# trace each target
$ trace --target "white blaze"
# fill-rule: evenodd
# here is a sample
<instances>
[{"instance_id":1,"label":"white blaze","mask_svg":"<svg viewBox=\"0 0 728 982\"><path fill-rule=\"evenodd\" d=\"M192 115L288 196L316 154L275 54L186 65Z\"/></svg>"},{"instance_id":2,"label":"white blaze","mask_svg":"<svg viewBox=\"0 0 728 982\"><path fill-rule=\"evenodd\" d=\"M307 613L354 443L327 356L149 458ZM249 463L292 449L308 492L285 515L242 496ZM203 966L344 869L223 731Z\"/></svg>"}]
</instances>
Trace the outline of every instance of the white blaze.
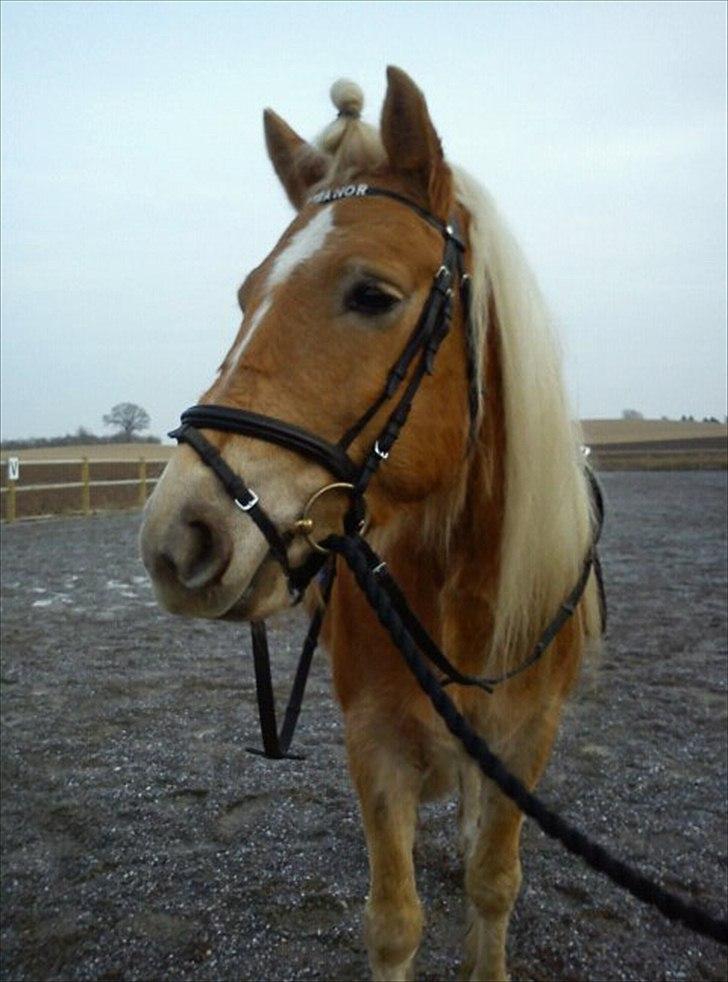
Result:
<instances>
[{"instance_id":1,"label":"white blaze","mask_svg":"<svg viewBox=\"0 0 728 982\"><path fill-rule=\"evenodd\" d=\"M237 343L230 357L230 365L226 374L225 382L235 372L241 356L250 339L257 328L258 325L268 311L271 301L270 296L266 296L259 306L254 315L246 332L243 333L240 339Z\"/></svg>"},{"instance_id":2,"label":"white blaze","mask_svg":"<svg viewBox=\"0 0 728 982\"><path fill-rule=\"evenodd\" d=\"M334 227L333 214L333 208L322 208L306 226L296 232L286 247L276 258L268 279L267 286L270 291L286 280L290 273L299 265L317 253L324 245L329 234Z\"/></svg>"},{"instance_id":3,"label":"white blaze","mask_svg":"<svg viewBox=\"0 0 728 982\"><path fill-rule=\"evenodd\" d=\"M334 227L333 208L326 207L320 210L307 225L297 231L283 250L274 261L266 283L266 292L251 320L250 326L236 346L231 356L229 369L226 374L228 378L235 372L241 357L258 327L270 309L275 288L286 280L295 268L316 254L324 245L329 234Z\"/></svg>"}]
</instances>

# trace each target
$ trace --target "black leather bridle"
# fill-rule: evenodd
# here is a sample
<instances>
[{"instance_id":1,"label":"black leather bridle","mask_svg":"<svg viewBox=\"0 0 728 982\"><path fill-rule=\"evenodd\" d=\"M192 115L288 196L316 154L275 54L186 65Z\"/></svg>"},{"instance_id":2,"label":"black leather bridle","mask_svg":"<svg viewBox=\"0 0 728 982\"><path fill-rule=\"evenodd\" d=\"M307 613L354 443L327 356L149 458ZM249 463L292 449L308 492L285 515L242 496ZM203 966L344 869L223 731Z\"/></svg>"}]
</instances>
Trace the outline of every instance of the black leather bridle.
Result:
<instances>
[{"instance_id":1,"label":"black leather bridle","mask_svg":"<svg viewBox=\"0 0 728 982\"><path fill-rule=\"evenodd\" d=\"M217 405L197 405L183 412L180 426L168 435L191 446L207 466L211 468L237 506L256 524L285 574L294 602L326 564L320 588L325 603L315 613L304 645L281 733L277 729L265 626L261 621L251 624L264 756L278 759L286 756L300 708L309 667L336 570L325 544L313 539L313 522L308 513L312 503L328 491L347 491L351 503L343 519L346 535L360 537L366 524L365 492L379 467L386 461L408 417L414 398L426 374L432 373L436 355L450 328L455 290L459 298L464 327L467 376L467 410L470 422L470 444L474 441L480 402L475 354L476 348L471 312L471 282L464 265L465 245L456 218L444 223L410 199L388 189L354 184L317 193L310 202L321 205L348 198L387 197L409 208L441 234L444 243L442 262L434 274L431 288L415 326L395 363L390 368L380 395L335 444L294 424L246 410ZM287 557L292 534L281 532L265 510L256 492L247 486L199 430L204 429L233 433L267 441L293 451L321 466L337 480L316 492L306 505L293 534L303 534L313 547L309 557L293 568ZM530 655L518 667L497 678L482 679L462 674L441 652L414 615L382 560L359 538L359 545L371 559L372 569L379 574L391 600L423 652L443 674L446 682L478 686L487 691L537 662L575 608L586 587L592 568L596 569L604 620L605 605L596 546L600 533L603 512L601 494L591 471L585 468L598 516L591 543L576 585L542 633ZM401 393L362 462L357 464L348 454L351 444L384 405L394 399Z\"/></svg>"},{"instance_id":2,"label":"black leather bridle","mask_svg":"<svg viewBox=\"0 0 728 982\"><path fill-rule=\"evenodd\" d=\"M444 241L442 263L434 274L431 288L417 322L396 362L391 367L380 395L335 444L293 424L247 410L215 405L197 405L182 413L181 426L168 435L190 445L214 472L238 507L252 519L266 539L273 555L285 572L292 595L297 598L323 564L320 553L294 569L288 562L286 540L266 512L259 498L227 464L214 446L199 432L202 428L258 438L296 452L318 464L336 479L336 490L348 490L352 502L343 523L348 533L362 529L365 519L364 495L373 476L388 456L407 419L414 398L425 375L432 373L435 356L450 327L454 286L458 289L467 336L468 405L471 438L474 434L479 402L474 354L475 348L470 312L470 278L463 266L464 245L455 218L447 225L414 202L390 190L359 184L317 193L310 201L321 205L346 198L388 197L413 210L441 234ZM413 364L410 379L361 464L355 463L347 453L350 445L383 406L395 397L402 387ZM335 485L327 485L318 495ZM310 521L304 514L302 522Z\"/></svg>"}]
</instances>

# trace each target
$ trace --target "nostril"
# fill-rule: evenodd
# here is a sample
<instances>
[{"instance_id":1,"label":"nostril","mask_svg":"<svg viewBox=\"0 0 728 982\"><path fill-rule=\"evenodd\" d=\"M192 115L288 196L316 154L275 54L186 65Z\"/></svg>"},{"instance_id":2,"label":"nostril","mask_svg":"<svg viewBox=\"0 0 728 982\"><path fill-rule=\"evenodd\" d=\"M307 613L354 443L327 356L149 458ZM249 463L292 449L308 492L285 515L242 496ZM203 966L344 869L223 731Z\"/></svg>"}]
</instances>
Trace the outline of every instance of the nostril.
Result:
<instances>
[{"instance_id":1,"label":"nostril","mask_svg":"<svg viewBox=\"0 0 728 982\"><path fill-rule=\"evenodd\" d=\"M205 582L209 579L206 575L212 567L219 565L216 561L213 532L203 521L194 521L189 523L193 544L193 548L188 569L183 572L186 585L190 586L195 585L192 581L202 578Z\"/></svg>"},{"instance_id":2,"label":"nostril","mask_svg":"<svg viewBox=\"0 0 728 982\"><path fill-rule=\"evenodd\" d=\"M172 574L182 585L189 589L198 589L211 585L222 577L232 558L232 545L229 535L219 526L199 519L195 519L183 523L174 530L167 543L167 547L159 556L161 571Z\"/></svg>"},{"instance_id":3,"label":"nostril","mask_svg":"<svg viewBox=\"0 0 728 982\"><path fill-rule=\"evenodd\" d=\"M229 537L221 530L200 520L195 520L188 523L192 547L185 567L179 570L180 580L190 589L200 588L211 584L222 576L230 562L232 551Z\"/></svg>"}]
</instances>

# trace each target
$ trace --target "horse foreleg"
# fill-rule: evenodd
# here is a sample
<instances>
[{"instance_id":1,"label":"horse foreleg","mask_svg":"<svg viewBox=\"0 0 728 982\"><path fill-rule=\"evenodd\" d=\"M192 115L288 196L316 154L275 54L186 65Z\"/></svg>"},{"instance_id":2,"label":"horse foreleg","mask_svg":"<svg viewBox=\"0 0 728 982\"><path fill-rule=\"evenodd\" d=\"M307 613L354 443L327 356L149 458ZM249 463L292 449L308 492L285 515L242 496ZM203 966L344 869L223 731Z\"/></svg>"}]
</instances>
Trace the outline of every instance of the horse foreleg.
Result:
<instances>
[{"instance_id":1,"label":"horse foreleg","mask_svg":"<svg viewBox=\"0 0 728 982\"><path fill-rule=\"evenodd\" d=\"M349 740L350 767L359 798L369 856L370 886L364 914L364 932L373 979L400 982L413 978L414 960L422 935L423 915L415 884L413 849L421 777L415 769L397 758L396 749L389 749L388 754L372 751L371 743Z\"/></svg>"},{"instance_id":2,"label":"horse foreleg","mask_svg":"<svg viewBox=\"0 0 728 982\"><path fill-rule=\"evenodd\" d=\"M466 865L466 890L469 902L469 919L466 949L467 978L471 980L508 980L506 960L506 939L511 912L520 888L521 874L519 843L523 817L519 810L489 782L483 784L481 799L481 810L478 834Z\"/></svg>"},{"instance_id":3,"label":"horse foreleg","mask_svg":"<svg viewBox=\"0 0 728 982\"><path fill-rule=\"evenodd\" d=\"M471 918L467 942L466 962L470 980L507 980L506 943L509 920L521 885L521 866L519 852L523 814L490 780L480 777L480 808L477 835L466 863L465 885L470 906ZM555 699L546 711L525 721L503 741L501 755L505 765L531 789L535 786L547 761L556 731L559 701Z\"/></svg>"},{"instance_id":4,"label":"horse foreleg","mask_svg":"<svg viewBox=\"0 0 728 982\"><path fill-rule=\"evenodd\" d=\"M477 768L469 761L463 761L459 770L459 798L458 817L460 846L465 869L467 869L474 849L479 840L481 807L482 777ZM467 911L465 945L465 959L461 968L460 978L464 980L470 979L478 957L479 935L479 915L472 902L467 900Z\"/></svg>"},{"instance_id":5,"label":"horse foreleg","mask_svg":"<svg viewBox=\"0 0 728 982\"><path fill-rule=\"evenodd\" d=\"M482 783L482 779L479 770L469 761L463 761L458 772L459 794L458 819L461 852L466 865L479 835L481 804L480 800Z\"/></svg>"}]
</instances>

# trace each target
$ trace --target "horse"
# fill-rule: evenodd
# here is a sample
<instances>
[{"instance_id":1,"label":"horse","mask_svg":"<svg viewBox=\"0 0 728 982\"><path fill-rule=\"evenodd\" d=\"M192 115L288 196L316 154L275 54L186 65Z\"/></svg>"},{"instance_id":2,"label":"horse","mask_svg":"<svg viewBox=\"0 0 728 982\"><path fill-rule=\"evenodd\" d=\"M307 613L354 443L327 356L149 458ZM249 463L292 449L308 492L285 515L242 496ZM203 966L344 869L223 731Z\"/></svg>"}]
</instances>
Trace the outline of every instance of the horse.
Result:
<instances>
[{"instance_id":1,"label":"horse","mask_svg":"<svg viewBox=\"0 0 728 982\"><path fill-rule=\"evenodd\" d=\"M362 90L343 79L330 90L338 117L310 144L270 109L263 116L268 155L296 214L273 250L239 287L242 324L197 411L198 443L182 438L145 508L140 547L160 604L171 612L196 617L258 621L291 605L290 572L311 563L325 539L356 519L424 627L463 676L509 675L489 692L475 686L451 686L457 709L528 788L534 788L548 760L563 706L585 656L600 638L598 583L592 570L575 610L541 658L518 670L578 577L591 541L593 514L578 431L569 411L556 342L537 282L488 193L465 171L447 162L423 94L405 72L390 66L379 129L361 120ZM338 556L322 633L343 718L349 771L358 797L371 870L363 932L373 979L411 979L425 921L416 886L413 851L419 802L459 790L459 823L467 907L463 976L472 979L506 979L506 932L521 880L519 841L523 815L465 756L413 679L394 644L360 594L350 571ZM351 484L331 481L331 458L346 432L347 459L369 467L364 514L352 515ZM447 309L446 327L419 358L411 355L436 292ZM392 416L391 388L409 385L410 397L396 440L381 446L382 428ZM249 421L243 429L209 423L211 410ZM309 578L304 597L311 608L322 602L316 580ZM300 518L307 503L317 498L314 521ZM442 288L443 268L463 289Z\"/></svg>"}]
</instances>

